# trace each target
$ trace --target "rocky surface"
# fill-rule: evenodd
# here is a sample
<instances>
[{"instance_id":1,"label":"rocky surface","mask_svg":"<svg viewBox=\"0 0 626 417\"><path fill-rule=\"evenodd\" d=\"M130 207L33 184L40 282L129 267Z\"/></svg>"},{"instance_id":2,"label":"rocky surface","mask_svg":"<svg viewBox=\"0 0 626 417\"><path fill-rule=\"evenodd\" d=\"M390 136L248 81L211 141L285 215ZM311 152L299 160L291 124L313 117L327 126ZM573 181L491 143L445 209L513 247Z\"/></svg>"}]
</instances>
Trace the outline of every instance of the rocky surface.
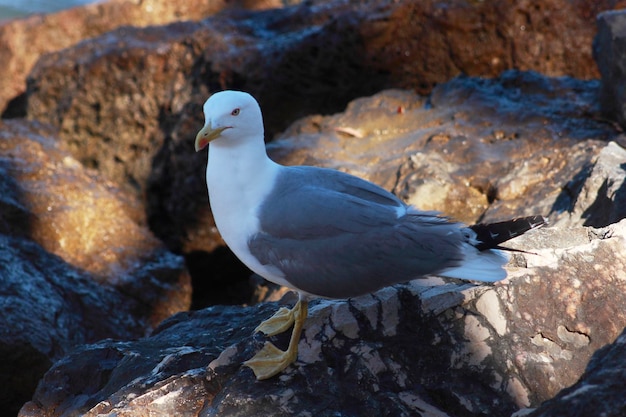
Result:
<instances>
[{"instance_id":1,"label":"rocky surface","mask_svg":"<svg viewBox=\"0 0 626 417\"><path fill-rule=\"evenodd\" d=\"M155 1L103 3L48 16L37 16L0 26L8 75L0 81L0 103L6 103L0 143L0 236L3 375L9 386L0 395L3 408L15 411L29 398L20 415L336 415L509 416L512 412L564 413L587 398L582 394L600 389L606 413L617 415L623 395L611 372L622 350L620 340L608 348L624 327L624 179L625 141L616 124L606 119L607 82L603 91L590 53L596 13L619 5L615 1L422 2L318 0L265 11L241 11L278 6L273 2L210 2L173 5ZM284 290L257 285L223 247L208 211L203 173L207 155L193 155L191 143L201 121L201 104L211 92L225 88L246 89L259 98L266 117L266 132L272 156L283 163L320 165L341 169L375 181L424 209L437 209L466 222L496 220L524 214L548 214L553 225L516 242L526 252L514 255L508 282L490 287L455 282L399 285L359 299L315 302L302 342L299 362L281 377L260 383L240 364L260 348L264 339L251 330L278 307L276 303L250 307L215 307L173 315L147 337L164 318L189 307L192 279L196 309L210 304L280 297ZM606 49L595 48L601 70ZM583 377L571 391L558 392ZM51 365L33 395L35 383ZM218 16L201 19L225 8Z\"/></svg>"},{"instance_id":2,"label":"rocky surface","mask_svg":"<svg viewBox=\"0 0 626 417\"><path fill-rule=\"evenodd\" d=\"M622 332L618 339L612 344L597 351L592 358L584 374L576 384L560 392L555 398L548 401L528 417L583 417L593 415L599 415L607 417L616 417L623 416L626 412L626 402L623 395L624 391L623 382L626 378L626 371L624 367L624 346L626 342L626 332Z\"/></svg>"},{"instance_id":3,"label":"rocky surface","mask_svg":"<svg viewBox=\"0 0 626 417\"><path fill-rule=\"evenodd\" d=\"M21 416L84 415L163 415L175 410L182 415L198 416L333 415L509 416L520 407L536 406L579 378L593 352L616 338L626 324L625 304L626 220L601 230L579 227L568 230L543 229L528 235L518 247L533 246L535 254L516 254L516 266L509 267L510 279L491 287L457 283L421 285L417 282L384 289L371 295L347 300L313 302L300 346L299 361L279 377L258 383L250 370L240 364L262 346L263 337L251 335L255 325L278 307L272 303L257 307L214 307L191 313L181 313L164 322L151 337L133 343L106 341L80 349L53 366L43 379L32 402L22 410ZM594 367L611 365L598 358ZM277 337L279 343L286 343L285 337Z\"/></svg>"},{"instance_id":4,"label":"rocky surface","mask_svg":"<svg viewBox=\"0 0 626 417\"><path fill-rule=\"evenodd\" d=\"M2 319L0 327L0 367L5 382L0 399L3 409L16 412L31 395L39 379L51 364L77 345L94 342L109 337L127 339L145 335L164 319L175 313L189 308L191 295L190 279L182 258L171 253L141 224L142 212L137 201L110 183L101 180L95 172L87 170L56 142L54 129L47 125L20 120L0 122L0 190L0 242L0 308Z\"/></svg>"},{"instance_id":5,"label":"rocky surface","mask_svg":"<svg viewBox=\"0 0 626 417\"><path fill-rule=\"evenodd\" d=\"M598 75L591 57L591 41L595 31L592 21L598 11L613 7L611 1L593 3L560 1L492 2L439 1L413 2L370 1L357 4L349 2L317 1L270 11L253 13L229 12L198 22L183 22L147 28L124 27L58 52L43 56L33 70L24 100L6 110L10 113L52 123L60 127L60 136L81 163L98 168L102 174L115 181L143 191L149 178L151 163L160 146L169 147L169 139L189 134L188 123L199 123L200 105L211 91L227 88L244 89L253 93L264 107L269 137L281 131L297 118L314 113L330 113L342 110L350 100L391 87L411 88L423 93L459 74L495 76L507 68L534 69L551 76L566 75L588 78Z\"/></svg>"},{"instance_id":6,"label":"rocky surface","mask_svg":"<svg viewBox=\"0 0 626 417\"><path fill-rule=\"evenodd\" d=\"M19 107L26 89L26 77L40 57L45 54L67 48L83 40L101 35L122 26L131 26L140 27L165 24L175 21L199 20L225 9L239 9L243 8L258 9L276 7L281 2L269 0L255 0L233 1L223 0L174 2L155 0L132 2L124 0L107 0L107 1L74 8L52 14L31 16L26 18L2 22L0 26L0 62L3 62L3 75L0 79L0 113L7 111L7 115L16 116L10 102Z\"/></svg>"},{"instance_id":7,"label":"rocky surface","mask_svg":"<svg viewBox=\"0 0 626 417\"><path fill-rule=\"evenodd\" d=\"M343 170L375 182L395 192L408 202L424 209L439 210L468 223L542 213L549 214L552 222L581 216L581 212L571 213L581 191L581 182L587 179L606 140L617 135L613 126L601 120L598 102L598 82L563 78L549 78L530 72L509 71L492 80L459 77L439 86L427 97L400 90L390 90L352 102L343 113L325 117L311 116L295 123L269 145L270 153L278 160L289 165L303 164L320 165ZM614 169L620 170L617 156Z\"/></svg>"},{"instance_id":8,"label":"rocky surface","mask_svg":"<svg viewBox=\"0 0 626 417\"><path fill-rule=\"evenodd\" d=\"M598 33L594 40L593 49L595 59L602 77L601 102L604 111L608 118L614 120L622 126L626 126L626 117L624 106L625 99L624 90L626 67L625 51L626 47L626 15L620 10L604 12L598 15L597 20Z\"/></svg>"}]
</instances>

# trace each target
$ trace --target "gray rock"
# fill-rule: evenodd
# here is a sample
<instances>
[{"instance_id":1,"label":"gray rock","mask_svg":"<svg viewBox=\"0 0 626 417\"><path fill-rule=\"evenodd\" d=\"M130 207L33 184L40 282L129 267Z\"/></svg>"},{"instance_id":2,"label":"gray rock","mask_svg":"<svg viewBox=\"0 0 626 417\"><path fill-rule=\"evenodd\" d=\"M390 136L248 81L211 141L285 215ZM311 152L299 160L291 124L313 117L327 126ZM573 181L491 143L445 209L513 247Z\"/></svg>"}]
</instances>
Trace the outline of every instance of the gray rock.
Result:
<instances>
[{"instance_id":1,"label":"gray rock","mask_svg":"<svg viewBox=\"0 0 626 417\"><path fill-rule=\"evenodd\" d=\"M626 217L626 150L615 142L609 142L591 162L591 171L580 187L573 206L568 212L568 216L562 216L558 225L570 226L574 224L597 227L603 227L616 222Z\"/></svg>"},{"instance_id":2,"label":"gray rock","mask_svg":"<svg viewBox=\"0 0 626 417\"><path fill-rule=\"evenodd\" d=\"M329 116L310 116L295 123L269 145L271 156L287 165L308 164L335 168L366 178L398 194L406 201L426 210L437 210L467 223L505 219L540 213L550 216L552 223L564 217L572 224L582 217L585 210L595 202L579 198L606 140L619 136L612 126L597 120L599 82L566 78L548 78L532 72L507 71L497 78L487 80L468 77L459 77L435 88L430 97L424 97L404 90L386 90L373 96L352 101L344 112ZM616 214L602 219L605 225L621 218ZM602 161L606 160L616 146L605 151ZM606 200L597 199L599 205L611 204ZM619 165L612 168L619 178ZM599 179L605 174L599 171L595 177ZM596 207L599 217L604 209Z\"/></svg>"},{"instance_id":3,"label":"gray rock","mask_svg":"<svg viewBox=\"0 0 626 417\"><path fill-rule=\"evenodd\" d=\"M526 267L509 267L509 280L494 286L448 283L438 279L395 286L369 295L347 300L322 300L312 303L299 349L298 362L276 378L258 382L249 369L240 365L260 348L265 338L251 333L256 324L276 310L275 302L255 307L214 307L196 312L179 314L164 322L152 336L133 342L106 341L84 347L55 364L41 382L34 397L19 415L133 415L165 414L182 408L186 416L349 415L507 416L522 407L537 406L580 378L592 354L617 337L626 323L625 302L626 220L608 227L600 237L563 248L560 239L533 254L522 254ZM541 240L541 234L554 235L548 228L531 233ZM287 342L287 334L274 337L279 345Z\"/></svg>"},{"instance_id":4,"label":"gray rock","mask_svg":"<svg viewBox=\"0 0 626 417\"><path fill-rule=\"evenodd\" d=\"M609 119L617 121L622 127L626 126L626 97L625 93L626 73L626 13L622 10L601 12L597 18L597 33L593 45L593 54L602 78L601 103L603 111Z\"/></svg>"}]
</instances>

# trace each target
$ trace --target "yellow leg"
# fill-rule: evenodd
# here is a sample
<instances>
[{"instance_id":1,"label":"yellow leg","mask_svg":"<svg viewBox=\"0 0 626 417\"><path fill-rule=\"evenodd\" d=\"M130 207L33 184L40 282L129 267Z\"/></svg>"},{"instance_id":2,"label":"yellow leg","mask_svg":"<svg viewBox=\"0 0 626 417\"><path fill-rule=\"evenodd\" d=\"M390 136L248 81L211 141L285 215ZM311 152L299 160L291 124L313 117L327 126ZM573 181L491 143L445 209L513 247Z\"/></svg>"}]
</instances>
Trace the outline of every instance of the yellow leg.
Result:
<instances>
[{"instance_id":1,"label":"yellow leg","mask_svg":"<svg viewBox=\"0 0 626 417\"><path fill-rule=\"evenodd\" d=\"M308 313L308 302L305 300L299 300L291 311L282 307L274 316L260 324L256 329L272 336L286 330L293 322L294 326L287 351L282 351L270 342L266 342L263 348L255 356L243 363L252 369L257 379L261 380L270 378L276 375L285 369L297 359L297 351L302 329ZM273 332L281 329L281 331Z\"/></svg>"}]
</instances>

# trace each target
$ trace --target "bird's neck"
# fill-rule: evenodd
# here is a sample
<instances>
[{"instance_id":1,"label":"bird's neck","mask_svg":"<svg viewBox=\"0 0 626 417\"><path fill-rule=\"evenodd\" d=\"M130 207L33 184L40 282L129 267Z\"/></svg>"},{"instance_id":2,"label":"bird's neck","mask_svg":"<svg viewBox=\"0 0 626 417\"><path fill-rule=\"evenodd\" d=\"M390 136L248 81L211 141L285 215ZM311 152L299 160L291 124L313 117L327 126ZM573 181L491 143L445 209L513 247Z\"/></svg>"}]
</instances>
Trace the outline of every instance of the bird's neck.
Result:
<instances>
[{"instance_id":1,"label":"bird's neck","mask_svg":"<svg viewBox=\"0 0 626 417\"><path fill-rule=\"evenodd\" d=\"M206 178L210 199L224 201L228 205L235 203L246 205L255 204L257 199L262 198L264 194L269 193L269 188L272 184L280 166L267 157L264 141L260 140L250 140L236 146L229 146L232 144L212 142L209 147L209 154Z\"/></svg>"},{"instance_id":2,"label":"bird's neck","mask_svg":"<svg viewBox=\"0 0 626 417\"><path fill-rule=\"evenodd\" d=\"M274 163L268 157L263 140L249 140L239 144L233 144L226 142L213 142L209 145L208 162L207 170L216 174L222 181L225 177L232 178L239 178L242 180L251 180L247 176L255 177L259 173L263 171Z\"/></svg>"}]
</instances>

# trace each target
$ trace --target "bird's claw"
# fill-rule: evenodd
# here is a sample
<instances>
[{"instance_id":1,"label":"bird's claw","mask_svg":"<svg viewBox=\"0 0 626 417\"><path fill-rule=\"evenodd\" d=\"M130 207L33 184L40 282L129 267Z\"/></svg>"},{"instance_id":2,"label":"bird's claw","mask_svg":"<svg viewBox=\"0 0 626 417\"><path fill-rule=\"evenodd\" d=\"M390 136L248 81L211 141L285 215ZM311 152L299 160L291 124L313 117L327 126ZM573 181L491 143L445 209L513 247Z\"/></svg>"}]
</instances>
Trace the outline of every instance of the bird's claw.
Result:
<instances>
[{"instance_id":1,"label":"bird's claw","mask_svg":"<svg viewBox=\"0 0 626 417\"><path fill-rule=\"evenodd\" d=\"M291 347L285 351L278 349L275 345L270 342L266 342L261 350L253 357L242 364L251 368L258 380L262 380L270 378L280 373L296 360L297 356L297 345L293 348Z\"/></svg>"}]
</instances>

